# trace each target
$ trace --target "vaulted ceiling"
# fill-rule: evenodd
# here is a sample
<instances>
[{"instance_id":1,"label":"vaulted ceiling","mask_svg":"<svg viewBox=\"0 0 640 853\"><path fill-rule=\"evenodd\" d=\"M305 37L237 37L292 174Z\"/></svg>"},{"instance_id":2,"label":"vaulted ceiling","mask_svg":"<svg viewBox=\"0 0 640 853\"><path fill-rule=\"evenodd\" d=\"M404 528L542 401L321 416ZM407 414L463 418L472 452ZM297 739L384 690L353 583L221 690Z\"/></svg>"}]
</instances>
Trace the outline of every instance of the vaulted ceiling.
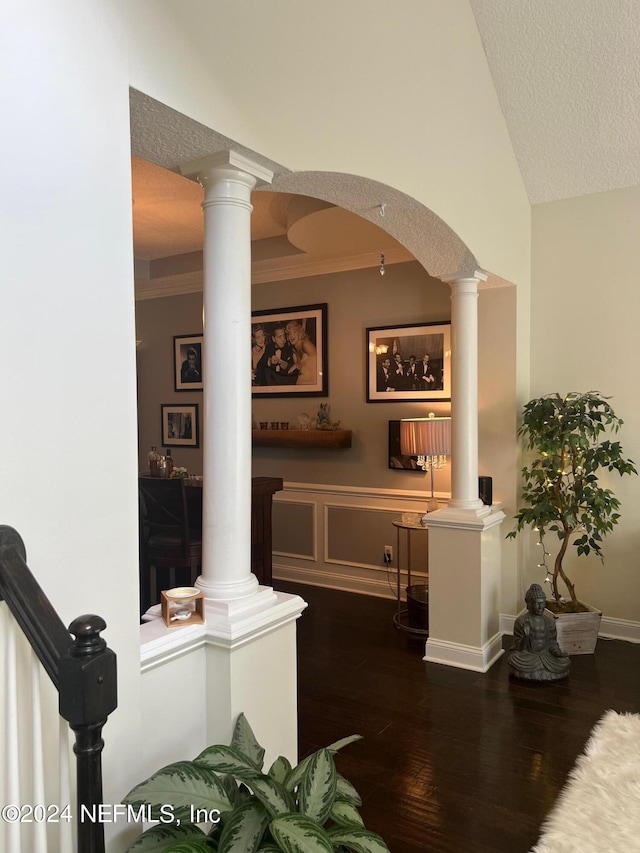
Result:
<instances>
[{"instance_id":1,"label":"vaulted ceiling","mask_svg":"<svg viewBox=\"0 0 640 853\"><path fill-rule=\"evenodd\" d=\"M640 0L470 0L498 97L529 199L534 204L640 184ZM411 259L412 255L376 224L338 207L286 193L262 192L253 195L252 234L254 261L274 270L282 258L296 274L313 258L333 259L325 271L340 267L339 257L345 258L345 269L376 264L383 252L391 263ZM171 285L181 264L183 285L189 273L195 290L203 235L200 186L178 175L137 157L133 157L134 245L138 291L151 295L151 286ZM308 263L307 269L324 269Z\"/></svg>"}]
</instances>

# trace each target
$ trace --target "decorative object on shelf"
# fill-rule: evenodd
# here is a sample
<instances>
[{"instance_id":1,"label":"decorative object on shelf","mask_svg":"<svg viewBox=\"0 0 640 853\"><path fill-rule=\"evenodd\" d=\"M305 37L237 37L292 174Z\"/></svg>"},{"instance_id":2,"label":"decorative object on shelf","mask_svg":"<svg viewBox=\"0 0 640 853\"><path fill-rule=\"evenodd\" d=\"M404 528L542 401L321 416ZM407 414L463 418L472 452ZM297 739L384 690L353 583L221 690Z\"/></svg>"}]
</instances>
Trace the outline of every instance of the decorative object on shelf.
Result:
<instances>
[{"instance_id":1,"label":"decorative object on shelf","mask_svg":"<svg viewBox=\"0 0 640 853\"><path fill-rule=\"evenodd\" d=\"M366 829L358 810L362 800L353 786L337 772L334 755L342 748L361 739L359 735L348 736L306 757L294 768L285 756L278 756L266 773L264 766L265 750L258 742L244 714L240 714L236 721L230 746L216 744L208 747L193 760L185 760L165 766L129 792L122 802L137 809L146 805L159 815L161 809L168 809L175 819L146 830L127 850L137 850L269 850L275 853L299 853L315 851L349 850L389 853L389 849L380 836ZM207 823L206 832L197 825Z\"/></svg>"},{"instance_id":2,"label":"decorative object on shelf","mask_svg":"<svg viewBox=\"0 0 640 853\"><path fill-rule=\"evenodd\" d=\"M540 584L531 584L525 596L527 611L517 617L514 623L513 643L508 658L509 675L522 679L538 681L556 681L568 676L570 668L570 661L566 652L559 646L553 617L545 609L546 595Z\"/></svg>"},{"instance_id":3,"label":"decorative object on shelf","mask_svg":"<svg viewBox=\"0 0 640 853\"><path fill-rule=\"evenodd\" d=\"M169 447L199 448L198 404L161 404L161 418L162 444Z\"/></svg>"},{"instance_id":4,"label":"decorative object on shelf","mask_svg":"<svg viewBox=\"0 0 640 853\"><path fill-rule=\"evenodd\" d=\"M328 389L327 303L313 305L256 311L252 313L252 366L251 371L252 393L254 397L263 396L279 397L295 395L300 396L327 396Z\"/></svg>"},{"instance_id":5,"label":"decorative object on shelf","mask_svg":"<svg viewBox=\"0 0 640 853\"><path fill-rule=\"evenodd\" d=\"M428 323L423 325L399 325L367 329L367 402L417 402L431 400L451 400L451 362L450 323Z\"/></svg>"},{"instance_id":6,"label":"decorative object on shelf","mask_svg":"<svg viewBox=\"0 0 640 853\"><path fill-rule=\"evenodd\" d=\"M188 479L189 477L188 473L187 468L183 467L174 467L170 477L174 479Z\"/></svg>"},{"instance_id":7,"label":"decorative object on shelf","mask_svg":"<svg viewBox=\"0 0 640 853\"><path fill-rule=\"evenodd\" d=\"M321 404L316 419L314 419L314 425L312 428L319 430L339 430L341 421L331 422L329 414L329 403L325 403Z\"/></svg>"},{"instance_id":8,"label":"decorative object on shelf","mask_svg":"<svg viewBox=\"0 0 640 853\"><path fill-rule=\"evenodd\" d=\"M201 624L205 621L204 616L204 594L195 587L179 587L161 591L161 614L167 627L183 626L189 624Z\"/></svg>"},{"instance_id":9,"label":"decorative object on shelf","mask_svg":"<svg viewBox=\"0 0 640 853\"><path fill-rule=\"evenodd\" d=\"M148 463L150 476L155 477L159 476L158 473L158 464L160 459L160 455L157 451L156 445L152 445L150 450L148 454Z\"/></svg>"},{"instance_id":10,"label":"decorative object on shelf","mask_svg":"<svg viewBox=\"0 0 640 853\"><path fill-rule=\"evenodd\" d=\"M289 428L289 422L280 422L280 429L283 430L288 430Z\"/></svg>"},{"instance_id":11,"label":"decorative object on shelf","mask_svg":"<svg viewBox=\"0 0 640 853\"><path fill-rule=\"evenodd\" d=\"M203 334L197 335L186 335L174 336L174 382L176 391L192 391L203 390Z\"/></svg>"},{"instance_id":12,"label":"decorative object on shelf","mask_svg":"<svg viewBox=\"0 0 640 853\"><path fill-rule=\"evenodd\" d=\"M167 448L165 452L165 458L167 465L167 472L169 477L171 477L174 469L174 463L171 452L171 449Z\"/></svg>"},{"instance_id":13,"label":"decorative object on shelf","mask_svg":"<svg viewBox=\"0 0 640 853\"><path fill-rule=\"evenodd\" d=\"M417 472L423 474L423 470L418 465L417 456L404 455L401 453L400 438L400 420L390 420L388 423L388 468L395 470L400 470Z\"/></svg>"},{"instance_id":14,"label":"decorative object on shelf","mask_svg":"<svg viewBox=\"0 0 640 853\"><path fill-rule=\"evenodd\" d=\"M309 429L310 417L308 414L303 412L298 417L298 422L301 430L305 430Z\"/></svg>"},{"instance_id":15,"label":"decorative object on shelf","mask_svg":"<svg viewBox=\"0 0 640 853\"><path fill-rule=\"evenodd\" d=\"M380 266L379 270L380 276L384 276L386 271L385 270L385 257L383 253L381 253L380 258Z\"/></svg>"},{"instance_id":16,"label":"decorative object on shelf","mask_svg":"<svg viewBox=\"0 0 640 853\"><path fill-rule=\"evenodd\" d=\"M431 412L427 418L404 419L400 421L400 442L402 455L416 456L418 468L430 472L431 495L427 508L427 513L438 510L438 502L434 495L434 471L443 468L447 461L447 457L451 455L451 417L437 417ZM423 518L423 523L427 524L427 514Z\"/></svg>"},{"instance_id":17,"label":"decorative object on shelf","mask_svg":"<svg viewBox=\"0 0 640 853\"><path fill-rule=\"evenodd\" d=\"M578 556L593 553L603 559L602 540L618 522L620 502L610 488L602 487L598 478L599 470L616 471L621 475L637 473L633 462L623 457L620 442L602 438L602 434L608 429L617 434L623 422L614 412L606 397L595 391L582 393L572 392L563 397L556 393L531 400L524 406L523 419L518 433L533 456L532 461L522 469L524 506L516 513L516 528L506 536L513 537L528 526L538 531L542 557L537 566L545 571L544 583L549 584L550 596L546 606L563 621L567 613L583 613L590 618L593 608L578 600L574 584L565 573L563 562L569 544L575 546ZM560 546L551 569L545 558L551 556L544 546L544 534L549 531L557 535ZM564 645L565 650L574 653L586 653L595 649L595 637L591 648L587 648L583 637L576 650ZM569 592L570 601L562 598L558 584L560 578ZM595 610L598 626L600 612Z\"/></svg>"}]
</instances>

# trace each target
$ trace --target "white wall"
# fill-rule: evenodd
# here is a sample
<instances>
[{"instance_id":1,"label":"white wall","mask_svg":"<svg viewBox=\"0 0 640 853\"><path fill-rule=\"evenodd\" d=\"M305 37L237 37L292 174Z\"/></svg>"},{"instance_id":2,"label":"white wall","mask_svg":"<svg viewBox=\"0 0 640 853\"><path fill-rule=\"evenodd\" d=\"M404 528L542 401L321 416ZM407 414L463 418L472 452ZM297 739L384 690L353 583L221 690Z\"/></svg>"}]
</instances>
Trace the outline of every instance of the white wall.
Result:
<instances>
[{"instance_id":1,"label":"white wall","mask_svg":"<svg viewBox=\"0 0 640 853\"><path fill-rule=\"evenodd\" d=\"M15 527L25 539L29 565L66 624L80 614L98 612L108 624L105 638L118 655L119 708L105 726L105 800L115 803L135 777L140 733L137 586L136 413L128 95L128 83L123 38L108 2L82 3L59 0L54 4L29 0L4 6L0 36L3 67L0 175L2 295L0 358L2 366L0 438L0 520Z\"/></svg>"},{"instance_id":2,"label":"white wall","mask_svg":"<svg viewBox=\"0 0 640 853\"><path fill-rule=\"evenodd\" d=\"M640 252L638 237L640 225L640 187L534 206L533 211L533 264L531 396L557 392L598 390L611 398L611 404L625 423L618 437L627 455L640 463L640 398L638 394L637 366L640 361L640 338L638 331L640 296L637 280ZM640 621L640 575L637 569L640 532L637 509L640 498L640 478L611 474L602 478L622 501L620 523L604 543L605 566L594 556L567 559L568 574L576 583L578 596L604 610L605 617ZM539 580L535 567L529 566L530 580Z\"/></svg>"}]
</instances>

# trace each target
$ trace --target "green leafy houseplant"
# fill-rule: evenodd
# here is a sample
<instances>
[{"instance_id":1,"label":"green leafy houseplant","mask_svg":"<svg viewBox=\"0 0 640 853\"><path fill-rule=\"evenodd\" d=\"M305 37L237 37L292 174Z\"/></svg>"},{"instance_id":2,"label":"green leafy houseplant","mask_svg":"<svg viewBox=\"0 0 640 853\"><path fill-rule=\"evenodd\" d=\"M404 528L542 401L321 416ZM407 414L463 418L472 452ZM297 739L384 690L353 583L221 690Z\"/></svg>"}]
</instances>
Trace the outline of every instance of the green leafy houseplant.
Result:
<instances>
[{"instance_id":1,"label":"green leafy houseplant","mask_svg":"<svg viewBox=\"0 0 640 853\"><path fill-rule=\"evenodd\" d=\"M231 746L216 745L208 747L192 761L182 761L167 766L131 790L122 801L134 809L151 806L152 819L164 821L143 833L126 853L149 853L154 850L169 853L333 853L340 850L355 853L390 853L378 834L366 830L357 808L362 802L353 786L337 772L333 756L343 746L360 739L357 735L345 738L305 758L294 768L285 757L278 757L265 775L263 771L264 752L243 714L236 720ZM197 824L208 819L214 823L208 834Z\"/></svg>"},{"instance_id":2,"label":"green leafy houseplant","mask_svg":"<svg viewBox=\"0 0 640 853\"><path fill-rule=\"evenodd\" d=\"M603 434L607 429L617 433L623 423L600 392L590 391L585 393L572 392L563 397L556 393L531 400L524 408L523 421L517 432L534 456L530 464L522 469L524 507L516 512L516 528L507 535L513 537L527 526L539 530L540 542L547 531L554 531L561 543L552 569L548 574L556 611L577 611L587 609L577 600L574 585L563 570L563 560L570 544L576 547L578 556L593 552L603 559L602 541L618 521L620 503L611 490L600 485L597 473L602 470L617 471L620 475L638 473L632 461L623 457L621 443L604 439ZM563 603L558 586L560 577L569 593L570 601Z\"/></svg>"}]
</instances>

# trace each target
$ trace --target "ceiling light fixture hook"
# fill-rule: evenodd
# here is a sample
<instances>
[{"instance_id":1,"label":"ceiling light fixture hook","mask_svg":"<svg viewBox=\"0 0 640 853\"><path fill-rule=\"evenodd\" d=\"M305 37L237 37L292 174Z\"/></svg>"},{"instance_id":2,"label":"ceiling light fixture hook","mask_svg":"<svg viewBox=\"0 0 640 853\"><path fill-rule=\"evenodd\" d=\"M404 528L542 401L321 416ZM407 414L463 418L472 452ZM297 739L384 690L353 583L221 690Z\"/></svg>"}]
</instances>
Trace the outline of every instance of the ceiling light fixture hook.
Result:
<instances>
[{"instance_id":1,"label":"ceiling light fixture hook","mask_svg":"<svg viewBox=\"0 0 640 853\"><path fill-rule=\"evenodd\" d=\"M386 211L386 207L387 207L386 203L382 203L381 205L380 203L379 210L380 216L384 218Z\"/></svg>"}]
</instances>

